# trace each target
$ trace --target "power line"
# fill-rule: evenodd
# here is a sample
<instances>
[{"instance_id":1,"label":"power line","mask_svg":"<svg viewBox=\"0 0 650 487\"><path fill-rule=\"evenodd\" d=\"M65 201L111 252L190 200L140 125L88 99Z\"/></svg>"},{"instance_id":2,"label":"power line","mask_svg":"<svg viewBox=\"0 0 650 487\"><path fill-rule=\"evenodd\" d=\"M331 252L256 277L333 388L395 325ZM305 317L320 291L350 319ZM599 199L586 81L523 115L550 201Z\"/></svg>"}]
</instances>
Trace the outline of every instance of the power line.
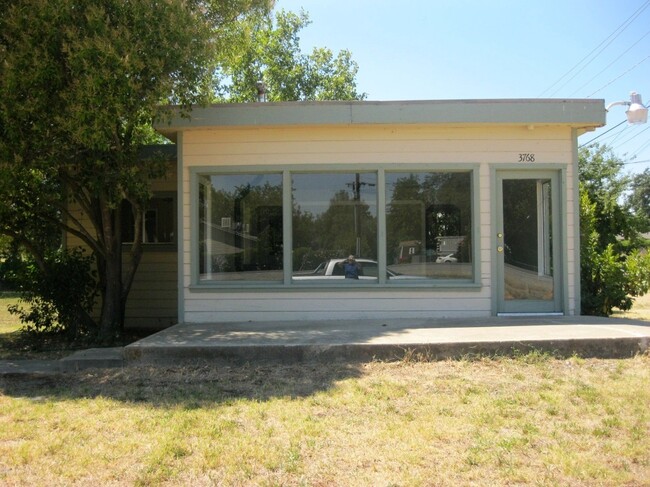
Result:
<instances>
[{"instance_id":1,"label":"power line","mask_svg":"<svg viewBox=\"0 0 650 487\"><path fill-rule=\"evenodd\" d=\"M539 98L551 90L577 69L578 71L553 92L550 96L554 95L567 84L571 81L581 72L605 49L644 11L650 4L650 0L648 0L605 39L582 59L548 88L538 95ZM584 63L584 66L580 66Z\"/></svg>"},{"instance_id":2,"label":"power line","mask_svg":"<svg viewBox=\"0 0 650 487\"><path fill-rule=\"evenodd\" d=\"M641 64L649 59L650 59L650 55L645 58L634 65L620 75L613 79L609 82L594 92L587 96L587 98L590 98L597 93L601 91L636 68Z\"/></svg>"},{"instance_id":3,"label":"power line","mask_svg":"<svg viewBox=\"0 0 650 487\"><path fill-rule=\"evenodd\" d=\"M590 144L594 141L598 139L609 132L617 128L623 124L627 122L627 120L623 120L623 121L611 128L595 137L587 142L580 145L579 148L581 148Z\"/></svg>"},{"instance_id":4,"label":"power line","mask_svg":"<svg viewBox=\"0 0 650 487\"><path fill-rule=\"evenodd\" d=\"M581 90L599 76L606 71L626 54L646 37L650 34L650 30L639 39L626 50L618 56L612 61L604 68L590 79L571 94L570 96L574 96L578 92Z\"/></svg>"},{"instance_id":5,"label":"power line","mask_svg":"<svg viewBox=\"0 0 650 487\"><path fill-rule=\"evenodd\" d=\"M613 144L617 139L628 131L630 127L629 123L628 125L625 125L622 130L615 134L612 134L613 137L614 138L609 141L609 144Z\"/></svg>"},{"instance_id":6,"label":"power line","mask_svg":"<svg viewBox=\"0 0 650 487\"><path fill-rule=\"evenodd\" d=\"M650 140L647 140L634 150L632 158L637 156L646 149L647 149L648 146L650 146Z\"/></svg>"},{"instance_id":7,"label":"power line","mask_svg":"<svg viewBox=\"0 0 650 487\"><path fill-rule=\"evenodd\" d=\"M650 125L642 130L637 132L627 139L619 143L618 146L623 145L629 142L644 132L650 129Z\"/></svg>"}]
</instances>

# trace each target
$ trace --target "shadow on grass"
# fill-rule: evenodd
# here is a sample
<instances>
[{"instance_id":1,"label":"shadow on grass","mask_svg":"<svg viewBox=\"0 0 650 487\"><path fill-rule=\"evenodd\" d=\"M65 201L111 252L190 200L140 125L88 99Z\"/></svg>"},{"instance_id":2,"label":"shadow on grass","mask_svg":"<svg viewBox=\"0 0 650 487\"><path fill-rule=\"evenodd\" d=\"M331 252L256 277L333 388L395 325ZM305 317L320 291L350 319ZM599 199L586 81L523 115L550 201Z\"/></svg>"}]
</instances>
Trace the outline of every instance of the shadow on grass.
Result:
<instances>
[{"instance_id":1,"label":"shadow on grass","mask_svg":"<svg viewBox=\"0 0 650 487\"><path fill-rule=\"evenodd\" d=\"M9 396L26 398L41 401L64 401L82 399L102 398L129 403L142 403L159 408L191 408L208 407L215 404L231 403L238 400L268 401L277 398L297 398L310 396L334 387L338 381L363 376L363 365L358 363L312 364L279 365L275 364L230 366L138 367L83 371L72 374L13 376L0 377L0 393Z\"/></svg>"},{"instance_id":2,"label":"shadow on grass","mask_svg":"<svg viewBox=\"0 0 650 487\"><path fill-rule=\"evenodd\" d=\"M24 327L14 330L0 334L0 360L54 360L63 358L77 351L84 350L98 346L95 342L81 338L71 342L64 334L43 332L39 333L28 332ZM125 346L153 334L156 330L142 329L129 329L112 346Z\"/></svg>"},{"instance_id":3,"label":"shadow on grass","mask_svg":"<svg viewBox=\"0 0 650 487\"><path fill-rule=\"evenodd\" d=\"M0 333L0 360L49 360L62 358L75 350L68 345L56 340L44 339L37 343L33 340L27 337L23 330L18 330L4 333Z\"/></svg>"}]
</instances>

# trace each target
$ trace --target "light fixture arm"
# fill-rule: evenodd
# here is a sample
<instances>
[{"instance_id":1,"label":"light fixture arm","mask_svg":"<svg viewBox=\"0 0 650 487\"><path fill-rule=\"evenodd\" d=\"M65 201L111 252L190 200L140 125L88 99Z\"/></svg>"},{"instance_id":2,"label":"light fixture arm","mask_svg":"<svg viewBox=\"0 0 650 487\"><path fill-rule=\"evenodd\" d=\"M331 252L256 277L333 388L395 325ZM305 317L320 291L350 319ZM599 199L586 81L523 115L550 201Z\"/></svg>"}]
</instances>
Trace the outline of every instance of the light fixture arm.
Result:
<instances>
[{"instance_id":1,"label":"light fixture arm","mask_svg":"<svg viewBox=\"0 0 650 487\"><path fill-rule=\"evenodd\" d=\"M632 102L628 101L616 101L618 102L613 102L607 105L605 109L608 113L610 109L615 106L630 106Z\"/></svg>"},{"instance_id":2,"label":"light fixture arm","mask_svg":"<svg viewBox=\"0 0 650 487\"><path fill-rule=\"evenodd\" d=\"M627 119L629 124L642 124L647 122L648 112L648 108L643 105L641 95L635 92L630 92L630 101L619 101L610 103L606 108L608 112L612 107L621 105L629 107L626 113Z\"/></svg>"}]
</instances>

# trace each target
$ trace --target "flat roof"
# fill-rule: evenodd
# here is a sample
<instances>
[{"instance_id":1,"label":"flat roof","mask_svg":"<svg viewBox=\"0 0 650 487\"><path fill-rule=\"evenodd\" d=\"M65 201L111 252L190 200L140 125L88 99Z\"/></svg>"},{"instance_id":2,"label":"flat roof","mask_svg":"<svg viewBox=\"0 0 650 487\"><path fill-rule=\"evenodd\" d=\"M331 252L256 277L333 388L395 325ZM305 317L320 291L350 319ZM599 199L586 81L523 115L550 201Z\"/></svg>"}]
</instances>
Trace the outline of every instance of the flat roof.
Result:
<instances>
[{"instance_id":1,"label":"flat roof","mask_svg":"<svg viewBox=\"0 0 650 487\"><path fill-rule=\"evenodd\" d=\"M156 129L162 134L174 140L177 133L185 130L227 127L256 127L296 125L398 125L402 124L465 125L501 124L520 125L540 125L559 124L588 130L605 125L606 121L605 101L601 99L488 99L484 100L431 100L409 101L327 101L220 104L193 108L188 117L181 116L181 111L174 107L170 121L156 124Z\"/></svg>"}]
</instances>

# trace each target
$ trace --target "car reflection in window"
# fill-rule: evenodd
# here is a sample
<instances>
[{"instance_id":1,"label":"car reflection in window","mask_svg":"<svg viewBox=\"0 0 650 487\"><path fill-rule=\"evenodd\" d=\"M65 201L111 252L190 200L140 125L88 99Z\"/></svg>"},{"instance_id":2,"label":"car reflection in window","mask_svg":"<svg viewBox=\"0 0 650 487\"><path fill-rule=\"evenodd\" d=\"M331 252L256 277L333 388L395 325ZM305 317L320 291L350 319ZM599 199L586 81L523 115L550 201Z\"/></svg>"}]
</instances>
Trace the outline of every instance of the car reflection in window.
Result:
<instances>
[{"instance_id":1,"label":"car reflection in window","mask_svg":"<svg viewBox=\"0 0 650 487\"><path fill-rule=\"evenodd\" d=\"M341 264L346 260L341 258L339 259L333 259L320 263L315 270L310 272L297 274L293 276L293 280L315 280L324 279L328 280L332 279L336 280L340 279L344 281L345 277L344 269ZM361 268L359 275L359 280L376 280L378 276L378 266L377 262L373 260L360 258L355 260L360 264ZM387 269L387 279L392 280L418 280L425 279L421 276L416 276L401 274Z\"/></svg>"}]
</instances>

